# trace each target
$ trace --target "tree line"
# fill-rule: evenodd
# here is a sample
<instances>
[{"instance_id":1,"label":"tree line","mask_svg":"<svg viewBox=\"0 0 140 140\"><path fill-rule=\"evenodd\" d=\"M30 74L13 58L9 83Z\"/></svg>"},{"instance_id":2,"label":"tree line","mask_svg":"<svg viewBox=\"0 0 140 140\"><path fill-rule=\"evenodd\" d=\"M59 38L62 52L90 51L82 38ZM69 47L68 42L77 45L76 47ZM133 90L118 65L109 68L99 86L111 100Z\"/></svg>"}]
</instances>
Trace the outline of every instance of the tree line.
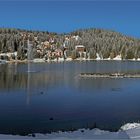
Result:
<instances>
[{"instance_id":1,"label":"tree line","mask_svg":"<svg viewBox=\"0 0 140 140\"><path fill-rule=\"evenodd\" d=\"M17 29L7 28L0 28L0 53L14 52L17 51L18 53L18 59L24 59L26 58L27 48L27 39L30 39L33 43L34 48L34 52L36 52L37 47L40 46L42 42L49 41L52 37L54 41L53 44L56 48L59 48L63 49L64 44L70 54L72 54L75 50L75 46L78 45L84 45L86 49L86 52L90 54L90 58L96 58L96 57L97 52L101 58L113 58L117 56L117 55L121 55L123 60L124 59L131 59L136 58L134 59L140 58L140 39L135 38L127 36L117 32L108 30L92 28L86 29L80 29L70 33L64 34L59 34L51 32L45 31L34 31ZM73 38L74 36L78 36L78 39ZM35 40L35 37L37 37L37 40Z\"/></svg>"}]
</instances>

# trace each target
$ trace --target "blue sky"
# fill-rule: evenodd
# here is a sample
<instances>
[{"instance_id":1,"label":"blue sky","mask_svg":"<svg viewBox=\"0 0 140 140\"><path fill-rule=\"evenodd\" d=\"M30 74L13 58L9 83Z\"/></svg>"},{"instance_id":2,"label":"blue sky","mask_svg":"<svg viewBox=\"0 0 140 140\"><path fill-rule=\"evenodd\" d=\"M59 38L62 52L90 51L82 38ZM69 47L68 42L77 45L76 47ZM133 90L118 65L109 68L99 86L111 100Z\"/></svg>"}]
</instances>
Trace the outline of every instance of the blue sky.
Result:
<instances>
[{"instance_id":1,"label":"blue sky","mask_svg":"<svg viewBox=\"0 0 140 140\"><path fill-rule=\"evenodd\" d=\"M140 38L140 1L126 1L128 0L120 1L108 1L104 0L94 1L90 0L86 1L82 0L83 1L77 0L78 1L62 0L64 1L56 0L50 1L40 0L42 1L36 0L31 0L27 1L21 0L16 1L12 0L0 1L0 27L10 27L27 29L38 30L43 30L52 31L60 33L65 32L69 32L81 28L89 28L91 27L96 28L100 28L109 29L121 32L128 35L138 37Z\"/></svg>"}]
</instances>

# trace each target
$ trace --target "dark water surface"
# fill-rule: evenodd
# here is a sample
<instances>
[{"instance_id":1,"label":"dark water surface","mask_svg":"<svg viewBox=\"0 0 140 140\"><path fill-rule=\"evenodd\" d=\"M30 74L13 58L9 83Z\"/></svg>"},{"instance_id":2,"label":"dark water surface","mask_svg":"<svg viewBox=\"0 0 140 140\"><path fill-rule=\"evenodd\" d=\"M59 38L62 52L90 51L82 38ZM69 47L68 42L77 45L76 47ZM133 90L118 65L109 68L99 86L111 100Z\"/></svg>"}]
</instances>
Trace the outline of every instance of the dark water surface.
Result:
<instances>
[{"instance_id":1,"label":"dark water surface","mask_svg":"<svg viewBox=\"0 0 140 140\"><path fill-rule=\"evenodd\" d=\"M126 61L87 61L83 62L75 61L76 62L48 63L37 63L31 64L31 69L32 73L27 73L28 69L27 64L12 64L0 65L0 133L17 134L40 133L45 133L53 131L64 130L71 130L85 127L86 128L92 128L96 126L100 128L114 131L120 128L120 126L128 122L138 122L140 119L140 78L126 79L108 79L104 78L96 79L80 79L77 75L82 72L140 72L140 62Z\"/></svg>"}]
</instances>

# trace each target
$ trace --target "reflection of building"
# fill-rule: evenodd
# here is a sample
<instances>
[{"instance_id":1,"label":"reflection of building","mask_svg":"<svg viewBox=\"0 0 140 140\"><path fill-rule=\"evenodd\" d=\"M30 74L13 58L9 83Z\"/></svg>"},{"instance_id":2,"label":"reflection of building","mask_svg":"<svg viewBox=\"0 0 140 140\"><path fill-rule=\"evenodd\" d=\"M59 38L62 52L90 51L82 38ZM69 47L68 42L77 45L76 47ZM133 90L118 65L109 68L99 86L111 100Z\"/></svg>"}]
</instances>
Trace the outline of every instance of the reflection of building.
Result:
<instances>
[{"instance_id":1,"label":"reflection of building","mask_svg":"<svg viewBox=\"0 0 140 140\"><path fill-rule=\"evenodd\" d=\"M29 105L30 103L31 89L31 76L30 72L28 72L27 85L27 95L26 104Z\"/></svg>"}]
</instances>

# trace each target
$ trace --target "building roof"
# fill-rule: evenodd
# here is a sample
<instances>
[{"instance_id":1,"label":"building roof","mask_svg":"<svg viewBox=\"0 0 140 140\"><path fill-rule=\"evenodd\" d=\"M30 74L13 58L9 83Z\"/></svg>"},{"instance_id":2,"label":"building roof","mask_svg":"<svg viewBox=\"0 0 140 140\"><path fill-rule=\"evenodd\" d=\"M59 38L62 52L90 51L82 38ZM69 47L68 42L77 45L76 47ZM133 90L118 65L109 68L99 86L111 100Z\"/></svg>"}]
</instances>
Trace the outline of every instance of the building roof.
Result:
<instances>
[{"instance_id":1,"label":"building roof","mask_svg":"<svg viewBox=\"0 0 140 140\"><path fill-rule=\"evenodd\" d=\"M85 48L85 46L81 45L77 45L76 44L75 49L80 48Z\"/></svg>"}]
</instances>

